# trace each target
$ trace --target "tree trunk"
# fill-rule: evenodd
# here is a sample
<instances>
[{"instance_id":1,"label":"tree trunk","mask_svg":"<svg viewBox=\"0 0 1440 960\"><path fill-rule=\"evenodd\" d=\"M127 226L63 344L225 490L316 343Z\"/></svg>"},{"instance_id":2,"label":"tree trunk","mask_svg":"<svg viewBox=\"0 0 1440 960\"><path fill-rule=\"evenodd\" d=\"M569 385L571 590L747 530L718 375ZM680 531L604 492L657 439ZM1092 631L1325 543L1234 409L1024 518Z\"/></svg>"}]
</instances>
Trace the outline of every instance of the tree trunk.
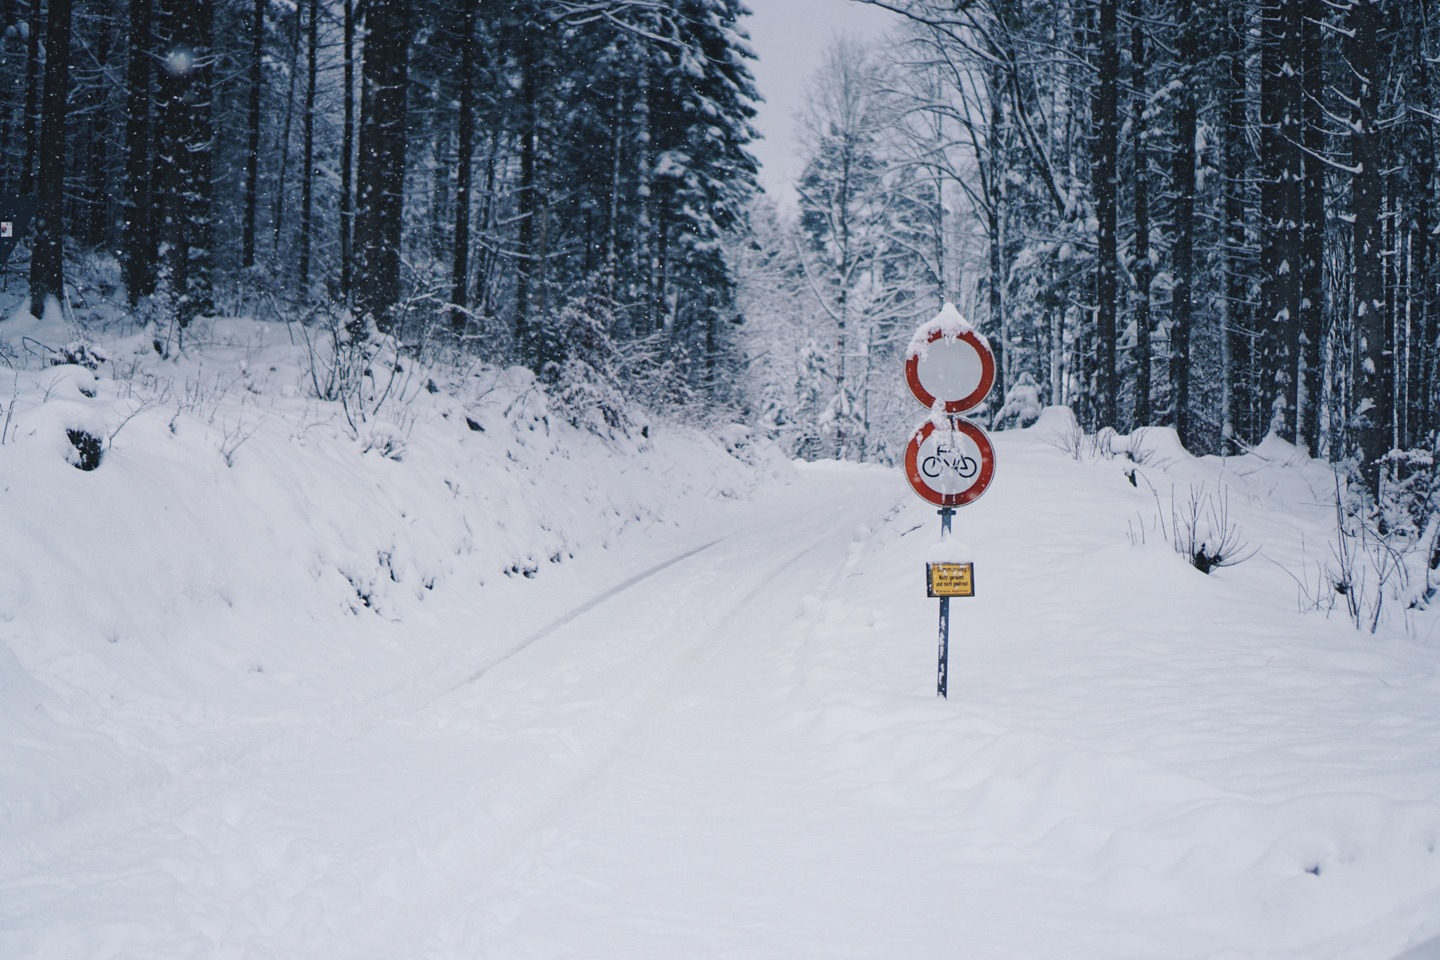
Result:
<instances>
[{"instance_id":1,"label":"tree trunk","mask_svg":"<svg viewBox=\"0 0 1440 960\"><path fill-rule=\"evenodd\" d=\"M38 207L33 231L30 277L30 308L33 315L41 317L47 298L63 299L63 219L67 108L71 30L71 0L49 0L47 24L44 88L38 158Z\"/></svg>"},{"instance_id":2,"label":"tree trunk","mask_svg":"<svg viewBox=\"0 0 1440 960\"><path fill-rule=\"evenodd\" d=\"M1096 337L1097 341L1096 400L1097 426L1116 426L1116 365L1117 253L1116 247L1118 130L1117 115L1119 64L1116 0L1098 0L1098 54L1094 120L1096 147L1093 179L1097 221L1096 307Z\"/></svg>"},{"instance_id":3,"label":"tree trunk","mask_svg":"<svg viewBox=\"0 0 1440 960\"><path fill-rule=\"evenodd\" d=\"M1153 269L1150 259L1147 138L1145 111L1147 100L1145 36L1142 0L1131 0L1132 108L1132 132L1134 175L1133 198L1135 228L1133 248L1134 259L1135 299L1134 313L1136 332L1134 360L1135 375L1134 427L1148 426L1152 417L1151 400L1151 337L1150 298Z\"/></svg>"},{"instance_id":4,"label":"tree trunk","mask_svg":"<svg viewBox=\"0 0 1440 960\"><path fill-rule=\"evenodd\" d=\"M1248 315L1245 278L1241 266L1245 242L1245 193L1246 167L1245 126L1247 14L1244 4L1235 4L1229 9L1225 32L1228 78L1224 96L1225 122L1222 131L1221 158L1223 223L1221 233L1224 286L1221 299L1220 322L1222 376L1221 416L1221 454L1239 453L1238 437L1249 438L1248 400L1251 386L1249 379L1236 374L1249 368L1251 338L1246 334L1244 321ZM1237 405L1241 415L1236 418Z\"/></svg>"},{"instance_id":5,"label":"tree trunk","mask_svg":"<svg viewBox=\"0 0 1440 960\"><path fill-rule=\"evenodd\" d=\"M1279 435L1293 443L1303 442L1300 420L1304 400L1302 343L1301 276L1303 270L1300 229L1303 218L1302 120L1301 49L1302 15L1301 0L1280 0L1280 31L1279 42L1281 58L1278 92L1280 99L1280 127L1276 145L1280 152L1280 220L1274 225L1278 247L1278 274L1276 281L1279 311L1273 316L1282 336L1284 361L1282 383L1286 408Z\"/></svg>"},{"instance_id":6,"label":"tree trunk","mask_svg":"<svg viewBox=\"0 0 1440 960\"><path fill-rule=\"evenodd\" d=\"M371 0L366 17L366 42L362 73L362 98L359 153L357 237L360 263L355 293L361 322L370 317L382 332L392 330L397 320L393 309L399 300L405 164L405 129L410 19L409 0Z\"/></svg>"},{"instance_id":7,"label":"tree trunk","mask_svg":"<svg viewBox=\"0 0 1440 960\"><path fill-rule=\"evenodd\" d=\"M261 99L263 87L263 45L267 0L255 0L252 18L252 38L249 69L248 108L248 150L245 162L244 209L242 232L241 267L247 269L254 266L256 222L258 203L258 165L261 129Z\"/></svg>"},{"instance_id":8,"label":"tree trunk","mask_svg":"<svg viewBox=\"0 0 1440 960\"><path fill-rule=\"evenodd\" d=\"M619 207L622 181L622 148L621 127L623 86L617 83L617 90L612 108L611 125L611 172L608 194L605 281L607 298L614 302L616 292L615 287L619 268L618 259Z\"/></svg>"},{"instance_id":9,"label":"tree trunk","mask_svg":"<svg viewBox=\"0 0 1440 960\"><path fill-rule=\"evenodd\" d=\"M1280 7L1261 4L1260 11L1259 190L1259 228L1261 245L1259 260L1260 300L1256 319L1261 375L1257 391L1257 421L1254 426L1257 437L1265 435L1269 429L1277 395L1276 386L1279 377L1283 376L1282 342L1276 322L1283 299L1278 288L1278 269L1281 258L1278 234L1283 212L1283 196L1280 184L1283 171L1282 149L1277 142L1281 124L1282 102L1280 90Z\"/></svg>"},{"instance_id":10,"label":"tree trunk","mask_svg":"<svg viewBox=\"0 0 1440 960\"><path fill-rule=\"evenodd\" d=\"M1324 297L1323 280L1325 213L1325 166L1320 157L1325 151L1325 133L1322 100L1324 94L1323 51L1320 22L1326 14L1326 0L1305 0L1301 29L1302 109L1304 155L1302 159L1304 176L1301 233L1300 296L1300 334L1302 346L1302 372L1299 418L1299 439L1313 456L1320 453L1320 410L1322 398L1322 347L1324 336Z\"/></svg>"},{"instance_id":11,"label":"tree trunk","mask_svg":"<svg viewBox=\"0 0 1440 960\"><path fill-rule=\"evenodd\" d=\"M461 87L457 134L458 154L451 301L457 308L451 312L451 325L457 335L464 332L467 318L470 233L470 209L474 144L474 91L475 3L466 3L462 40Z\"/></svg>"},{"instance_id":12,"label":"tree trunk","mask_svg":"<svg viewBox=\"0 0 1440 960\"><path fill-rule=\"evenodd\" d=\"M156 274L153 214L151 208L151 195L153 130L151 114L151 93L152 9L151 0L131 0L130 11L125 154L125 181L123 195L124 225L122 233L122 274L131 306L154 291Z\"/></svg>"},{"instance_id":13,"label":"tree trunk","mask_svg":"<svg viewBox=\"0 0 1440 960\"><path fill-rule=\"evenodd\" d=\"M1420 11L1413 24L1414 82L1422 113L1417 119L1414 187L1414 221L1412 235L1412 271L1415 278L1415 327L1423 341L1420 362L1421 372L1416 385L1420 398L1417 412L1421 426L1421 435L1427 435L1436 428L1435 389L1435 367L1440 358L1437 348L1436 260L1432 233L1436 226L1431 207L1436 202L1435 166L1434 109L1423 28L1429 22L1430 0L1417 0Z\"/></svg>"},{"instance_id":14,"label":"tree trunk","mask_svg":"<svg viewBox=\"0 0 1440 960\"><path fill-rule=\"evenodd\" d=\"M280 162L274 204L272 250L278 253L282 230L285 205L285 189L288 170L289 149L294 109L296 76L298 71L301 14L301 7L297 4L294 13L294 24L292 30L289 69L289 79L282 130L277 148Z\"/></svg>"},{"instance_id":15,"label":"tree trunk","mask_svg":"<svg viewBox=\"0 0 1440 960\"><path fill-rule=\"evenodd\" d=\"M354 55L355 21L354 0L344 0L343 13L343 121L340 194L339 203L339 249L341 273L340 288L342 295L348 300L352 288L353 186L353 158L355 146L354 105Z\"/></svg>"},{"instance_id":16,"label":"tree trunk","mask_svg":"<svg viewBox=\"0 0 1440 960\"><path fill-rule=\"evenodd\" d=\"M27 40L26 77L23 124L23 134L25 142L25 152L19 179L19 190L22 195L29 195L35 192L34 172L37 149L37 135L40 112L40 93L42 52L40 36L45 27L45 18L40 12L40 0L29 0L28 21L29 34Z\"/></svg>"},{"instance_id":17,"label":"tree trunk","mask_svg":"<svg viewBox=\"0 0 1440 960\"><path fill-rule=\"evenodd\" d=\"M303 125L303 158L301 212L298 264L298 284L300 296L307 300L310 271L310 242L314 168L314 134L318 47L318 0L309 0L308 7L307 81Z\"/></svg>"},{"instance_id":18,"label":"tree trunk","mask_svg":"<svg viewBox=\"0 0 1440 960\"><path fill-rule=\"evenodd\" d=\"M486 162L486 173L482 204L479 217L479 229L482 235L488 238L492 235L495 223L496 168L500 160L500 132L492 128ZM498 259L492 245L487 243L478 252L475 274L475 295L473 299L476 311L485 319L492 317L494 304L492 275Z\"/></svg>"},{"instance_id":19,"label":"tree trunk","mask_svg":"<svg viewBox=\"0 0 1440 960\"><path fill-rule=\"evenodd\" d=\"M1190 0L1178 0L1176 13L1181 57L1182 79L1177 93L1175 150L1172 173L1174 189L1172 268L1173 278L1171 309L1173 330L1170 378L1172 383L1174 424L1181 444L1189 447L1192 442L1190 415L1190 346L1192 303L1195 167L1196 108L1192 86L1196 82L1197 38Z\"/></svg>"},{"instance_id":20,"label":"tree trunk","mask_svg":"<svg viewBox=\"0 0 1440 960\"><path fill-rule=\"evenodd\" d=\"M93 83L89 87L86 108L90 120L88 148L85 152L87 165L83 231L79 231L91 249L102 248L110 237L110 194L107 174L110 143L110 116L107 107L109 84ZM97 26L99 33L92 44L93 56L99 72L103 75L109 72L111 54L114 48L115 22L106 16Z\"/></svg>"},{"instance_id":21,"label":"tree trunk","mask_svg":"<svg viewBox=\"0 0 1440 960\"><path fill-rule=\"evenodd\" d=\"M1405 328L1397 308L1397 293L1401 280L1400 248L1403 244L1397 222L1401 213L1398 197L1398 180L1393 135L1382 134L1379 141L1384 182L1382 186L1381 251L1382 286L1384 293L1384 311L1391 361L1390 394L1391 400L1390 449L1403 447L1406 433L1406 370L1409 354Z\"/></svg>"},{"instance_id":22,"label":"tree trunk","mask_svg":"<svg viewBox=\"0 0 1440 960\"><path fill-rule=\"evenodd\" d=\"M521 85L520 179L517 199L518 211L518 257L515 301L516 305L515 347L522 361L535 365L539 356L539 324L532 315L532 282L536 264L536 217L539 206L536 194L536 154L538 135L537 75L539 67L536 61L532 28L527 25L528 36L524 42Z\"/></svg>"},{"instance_id":23,"label":"tree trunk","mask_svg":"<svg viewBox=\"0 0 1440 960\"><path fill-rule=\"evenodd\" d=\"M162 0L160 11L162 47L168 51L162 63L157 91L162 117L160 159L161 194L158 205L161 212L161 234L167 249L159 283L181 330L195 317L211 308L209 282L210 231L209 214L212 135L210 116L211 42L213 26L213 0Z\"/></svg>"},{"instance_id":24,"label":"tree trunk","mask_svg":"<svg viewBox=\"0 0 1440 960\"><path fill-rule=\"evenodd\" d=\"M1380 155L1375 127L1379 104L1379 76L1381 65L1377 36L1379 0L1354 0L1349 11L1348 60L1352 75L1352 98L1358 106L1352 108L1350 141L1352 174L1354 330L1357 344L1352 357L1354 443L1367 489L1378 503L1381 479L1381 459L1389 451L1390 429L1391 363L1381 270L1381 194Z\"/></svg>"},{"instance_id":25,"label":"tree trunk","mask_svg":"<svg viewBox=\"0 0 1440 960\"><path fill-rule=\"evenodd\" d=\"M1007 180L1004 176L992 175L986 181L990 194L986 199L988 254L988 274L987 295L989 314L988 330L1002 334L991 344L997 349L996 364L1000 374L1003 399L1006 359L1004 294L1005 290L1005 233L1004 212L1008 205ZM1003 70L993 65L988 74L988 97L991 104L986 131L986 152L992 171L1003 170L1004 130L1006 120Z\"/></svg>"},{"instance_id":26,"label":"tree trunk","mask_svg":"<svg viewBox=\"0 0 1440 960\"><path fill-rule=\"evenodd\" d=\"M3 109L0 109L0 157L9 157L11 153L11 140L13 133L13 100L17 78L13 69L7 69L3 82L4 92ZM0 48L3 52L4 63L8 66L11 62L10 38L19 36L18 7L16 0L3 0L3 16L0 20ZM5 164L0 171L0 189L8 193L16 188L9 165Z\"/></svg>"}]
</instances>

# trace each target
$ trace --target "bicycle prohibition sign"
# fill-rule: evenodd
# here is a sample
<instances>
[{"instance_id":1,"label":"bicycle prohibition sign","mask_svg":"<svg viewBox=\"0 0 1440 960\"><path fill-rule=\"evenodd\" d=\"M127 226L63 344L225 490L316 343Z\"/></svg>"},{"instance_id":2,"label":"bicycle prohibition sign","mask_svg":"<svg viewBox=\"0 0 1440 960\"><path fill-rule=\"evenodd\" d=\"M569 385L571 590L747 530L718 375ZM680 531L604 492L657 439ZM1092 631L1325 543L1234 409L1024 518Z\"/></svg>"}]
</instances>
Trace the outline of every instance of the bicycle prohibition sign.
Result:
<instances>
[{"instance_id":1,"label":"bicycle prohibition sign","mask_svg":"<svg viewBox=\"0 0 1440 960\"><path fill-rule=\"evenodd\" d=\"M995 455L990 439L984 430L966 419L956 417L950 419L950 430L939 430L933 421L927 420L916 432L907 447L905 464L907 477L914 492L923 499L937 506L951 508L967 505L980 497L989 486L994 475Z\"/></svg>"}]
</instances>

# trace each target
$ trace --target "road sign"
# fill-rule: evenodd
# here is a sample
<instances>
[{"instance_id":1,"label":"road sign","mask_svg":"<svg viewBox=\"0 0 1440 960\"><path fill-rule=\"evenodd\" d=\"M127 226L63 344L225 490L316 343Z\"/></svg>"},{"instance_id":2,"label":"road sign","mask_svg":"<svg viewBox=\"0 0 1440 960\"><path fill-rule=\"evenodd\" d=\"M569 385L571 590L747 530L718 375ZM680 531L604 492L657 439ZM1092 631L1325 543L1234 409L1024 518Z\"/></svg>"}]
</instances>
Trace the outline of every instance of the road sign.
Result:
<instances>
[{"instance_id":1,"label":"road sign","mask_svg":"<svg viewBox=\"0 0 1440 960\"><path fill-rule=\"evenodd\" d=\"M953 429L939 431L932 420L928 420L916 431L907 447L905 456L906 476L917 495L935 505L948 508L967 505L982 495L993 480L995 461L994 450L986 430L965 419L953 416L949 421Z\"/></svg>"},{"instance_id":2,"label":"road sign","mask_svg":"<svg viewBox=\"0 0 1440 960\"><path fill-rule=\"evenodd\" d=\"M0 197L0 266L5 265L16 243L27 236L29 226L38 206L38 199L33 196L4 195Z\"/></svg>"},{"instance_id":3,"label":"road sign","mask_svg":"<svg viewBox=\"0 0 1440 960\"><path fill-rule=\"evenodd\" d=\"M945 401L945 413L961 413L980 405L995 383L996 367L994 356L985 338L972 330L947 332L944 326L937 326L925 341L912 351L905 364L905 376L911 391L921 403L930 409L939 400Z\"/></svg>"},{"instance_id":4,"label":"road sign","mask_svg":"<svg viewBox=\"0 0 1440 960\"><path fill-rule=\"evenodd\" d=\"M927 563L927 596L933 598L974 597L973 563Z\"/></svg>"},{"instance_id":5,"label":"road sign","mask_svg":"<svg viewBox=\"0 0 1440 960\"><path fill-rule=\"evenodd\" d=\"M917 429L906 448L906 477L918 497L941 507L942 538L949 534L954 508L971 503L985 492L994 476L995 454L986 430L959 415L980 405L993 387L996 376L995 358L985 338L974 331L950 302L946 302L937 316L917 330L906 353L905 378L914 396L932 412L932 418ZM940 598L937 695L948 697L949 598L974 595L972 564L927 563L927 595Z\"/></svg>"}]
</instances>

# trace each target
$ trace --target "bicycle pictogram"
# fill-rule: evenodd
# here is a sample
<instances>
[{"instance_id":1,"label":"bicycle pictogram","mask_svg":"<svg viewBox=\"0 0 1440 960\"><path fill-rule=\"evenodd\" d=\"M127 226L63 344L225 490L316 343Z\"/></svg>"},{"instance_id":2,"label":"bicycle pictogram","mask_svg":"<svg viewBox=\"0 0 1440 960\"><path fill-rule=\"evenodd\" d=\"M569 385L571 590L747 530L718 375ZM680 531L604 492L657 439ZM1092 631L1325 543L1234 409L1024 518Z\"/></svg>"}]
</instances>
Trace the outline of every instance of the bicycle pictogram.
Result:
<instances>
[{"instance_id":1,"label":"bicycle pictogram","mask_svg":"<svg viewBox=\"0 0 1440 960\"><path fill-rule=\"evenodd\" d=\"M977 460L958 451L938 451L934 454L923 459L921 469L925 476L931 479L937 479L947 470L967 479L975 476L979 469L979 464Z\"/></svg>"}]
</instances>

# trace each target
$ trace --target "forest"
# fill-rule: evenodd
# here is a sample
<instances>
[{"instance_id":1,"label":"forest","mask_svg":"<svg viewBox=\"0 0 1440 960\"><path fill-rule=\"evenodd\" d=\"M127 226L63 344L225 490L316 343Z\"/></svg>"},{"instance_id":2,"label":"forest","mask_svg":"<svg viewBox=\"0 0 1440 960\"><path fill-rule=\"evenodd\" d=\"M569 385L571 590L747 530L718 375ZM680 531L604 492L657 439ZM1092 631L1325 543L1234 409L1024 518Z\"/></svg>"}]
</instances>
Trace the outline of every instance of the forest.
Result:
<instances>
[{"instance_id":1,"label":"forest","mask_svg":"<svg viewBox=\"0 0 1440 960\"><path fill-rule=\"evenodd\" d=\"M1429 472L1437 422L1437 305L1434 64L1436 34L1428 0L971 0L871 0L902 15L906 25L882 43L839 42L811 96L809 167L799 188L799 243L774 244L775 256L804 261L793 266L839 334L826 369L853 389L834 406L856 439L866 432L867 412L897 406L890 385L869 385L867 352L887 353L908 330L891 331L887 312L954 299L1002 352L1003 404L991 414L1003 425L1035 415L1041 403L1069 404L1089 430L1171 426L1193 453L1246 452L1272 434L1331 461L1351 461L1373 492L1386 476ZM893 457L904 430L876 437Z\"/></svg>"},{"instance_id":2,"label":"forest","mask_svg":"<svg viewBox=\"0 0 1440 960\"><path fill-rule=\"evenodd\" d=\"M1170 426L1194 453L1242 453L1272 433L1330 461L1352 461L1368 487L1430 467L1440 409L1434 71L1436 35L1428 0L871 0L897 15L889 36L836 38L797 118L805 164L791 204L758 190L750 124L757 100L741 0L3 0L5 77L0 82L1 193L40 198L32 239L6 270L28 280L32 304L111 297L178 343L195 316L244 313L327 325L340 341L379 336L530 367L550 385L760 425L792 455L895 462L916 416L898 377L900 351L915 323L953 300L1001 354L1001 385L979 417L1000 428L1031 421L1042 404L1069 404L1088 430Z\"/></svg>"},{"instance_id":3,"label":"forest","mask_svg":"<svg viewBox=\"0 0 1440 960\"><path fill-rule=\"evenodd\" d=\"M571 351L583 351L597 364L621 362L611 345L624 343L627 379L680 399L715 388L736 318L720 238L741 223L756 169L746 147L755 96L737 23L739 0L556 2L378 0L214 2L210 0L6 0L2 191L41 198L27 271L35 314L68 284L126 298L134 318L182 333L194 317L217 313L338 323L341 336L392 335L409 348L439 336L463 352L512 360L561 378Z\"/></svg>"}]
</instances>

